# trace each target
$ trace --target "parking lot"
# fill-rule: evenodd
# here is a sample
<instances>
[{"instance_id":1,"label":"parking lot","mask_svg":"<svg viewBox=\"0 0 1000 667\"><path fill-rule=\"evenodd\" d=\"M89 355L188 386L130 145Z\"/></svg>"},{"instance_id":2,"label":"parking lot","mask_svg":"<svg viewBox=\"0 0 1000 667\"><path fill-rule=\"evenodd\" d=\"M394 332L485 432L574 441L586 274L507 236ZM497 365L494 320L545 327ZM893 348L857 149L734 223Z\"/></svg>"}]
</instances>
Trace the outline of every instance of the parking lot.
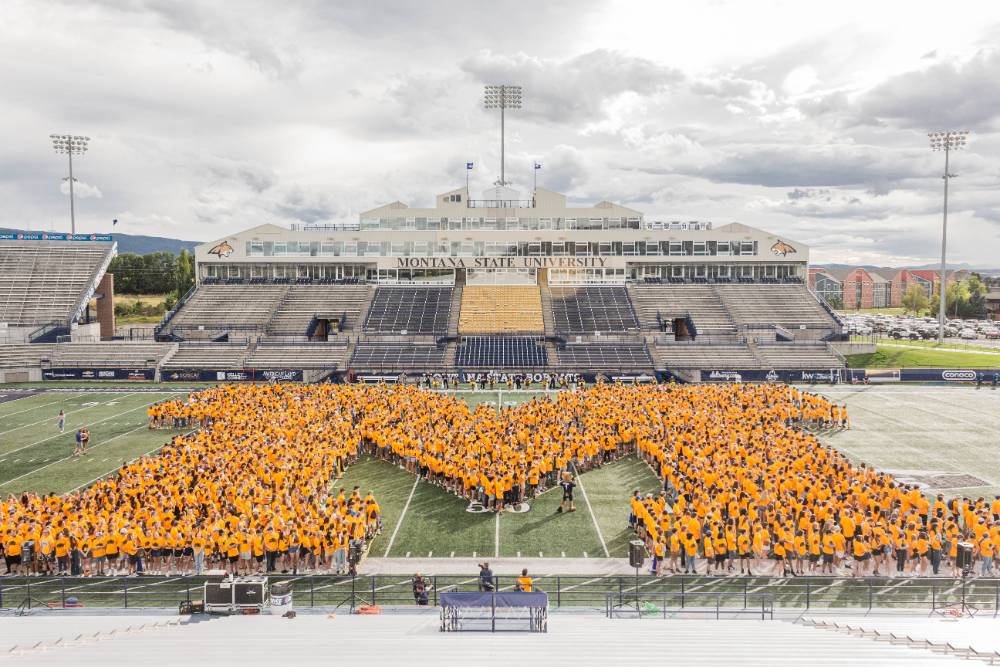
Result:
<instances>
[{"instance_id":1,"label":"parking lot","mask_svg":"<svg viewBox=\"0 0 1000 667\"><path fill-rule=\"evenodd\" d=\"M939 328L937 318L925 316L921 317L905 315L897 316L847 313L841 315L845 325L845 332L853 336L919 341L920 340L937 340ZM1000 327L997 322L986 320L973 320L947 319L945 325L945 342L958 346L972 344L979 346L1000 347Z\"/></svg>"}]
</instances>

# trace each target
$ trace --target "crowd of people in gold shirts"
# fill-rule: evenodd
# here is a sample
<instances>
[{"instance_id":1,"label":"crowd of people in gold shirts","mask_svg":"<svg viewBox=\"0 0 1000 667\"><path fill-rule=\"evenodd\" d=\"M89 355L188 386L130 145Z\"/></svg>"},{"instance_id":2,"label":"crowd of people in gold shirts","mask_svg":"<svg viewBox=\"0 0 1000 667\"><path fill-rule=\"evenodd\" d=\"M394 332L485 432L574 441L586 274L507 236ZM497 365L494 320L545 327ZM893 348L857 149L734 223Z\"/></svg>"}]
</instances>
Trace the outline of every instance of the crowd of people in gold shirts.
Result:
<instances>
[{"instance_id":1,"label":"crowd of people in gold shirts","mask_svg":"<svg viewBox=\"0 0 1000 667\"><path fill-rule=\"evenodd\" d=\"M10 572L72 572L76 574L202 572L210 568L241 574L269 571L350 571L362 547L381 529L381 510L372 492L334 490L335 482L361 451L385 459L497 513L554 485L568 472L580 473L634 451L664 480L660 495L632 495L630 524L647 542L655 572L798 574L906 575L956 572L959 543L970 542L982 573L992 572L992 557L1000 542L1000 500L927 499L918 488L904 485L821 444L808 430L848 428L847 409L788 385L599 385L576 391L565 391L498 410L485 404L473 409L456 396L408 385L222 385L220 386L149 408L150 427L185 427L197 430L175 438L158 453L122 466L116 475L66 496L24 494L0 502L0 539Z\"/></svg>"}]
</instances>

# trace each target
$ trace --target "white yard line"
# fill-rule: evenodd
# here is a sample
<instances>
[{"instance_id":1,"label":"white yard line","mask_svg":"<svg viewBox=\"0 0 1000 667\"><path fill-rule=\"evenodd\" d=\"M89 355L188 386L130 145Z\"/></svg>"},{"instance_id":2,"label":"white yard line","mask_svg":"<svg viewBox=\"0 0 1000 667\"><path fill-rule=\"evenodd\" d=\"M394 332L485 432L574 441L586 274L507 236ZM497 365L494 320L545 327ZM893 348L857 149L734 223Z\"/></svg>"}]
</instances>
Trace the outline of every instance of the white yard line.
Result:
<instances>
[{"instance_id":1,"label":"white yard line","mask_svg":"<svg viewBox=\"0 0 1000 667\"><path fill-rule=\"evenodd\" d=\"M149 406L159 402L164 399L150 402L100 420L88 423L88 427L98 424L117 418L129 413ZM0 452L0 455L6 456L43 443L59 437L66 433L59 433L44 439L7 452ZM180 394L168 394L168 396L175 396ZM147 426L144 423L143 427Z\"/></svg>"},{"instance_id":2,"label":"white yard line","mask_svg":"<svg viewBox=\"0 0 1000 667\"><path fill-rule=\"evenodd\" d=\"M384 555L386 557L390 556L391 549L397 536L411 502L420 479L419 474L415 479L409 495L398 521L391 536Z\"/></svg>"},{"instance_id":3,"label":"white yard line","mask_svg":"<svg viewBox=\"0 0 1000 667\"><path fill-rule=\"evenodd\" d=\"M28 472L17 477L1 482L0 487L10 484L54 465L76 458L74 454L64 458L55 460L51 463L35 468ZM87 451L92 451L98 447L121 437L135 432L148 427L144 424L136 428L103 441Z\"/></svg>"},{"instance_id":4,"label":"white yard line","mask_svg":"<svg viewBox=\"0 0 1000 667\"><path fill-rule=\"evenodd\" d=\"M5 435L28 427L51 422L58 425L58 415L54 415L35 422L26 424L4 431L0 432L0 435ZM119 398L125 398L136 395L138 393L133 393L122 397L115 397L104 403L98 402L92 405L87 405L76 410L72 410L65 413L66 416L106 405L113 402L117 402ZM1 420L11 415L0 416Z\"/></svg>"},{"instance_id":5,"label":"white yard line","mask_svg":"<svg viewBox=\"0 0 1000 667\"><path fill-rule=\"evenodd\" d=\"M610 553L600 528L595 514L593 510L582 481L582 475L578 475L576 479L591 516L596 531L600 540L605 556L610 558Z\"/></svg>"},{"instance_id":6,"label":"white yard line","mask_svg":"<svg viewBox=\"0 0 1000 667\"><path fill-rule=\"evenodd\" d=\"M22 410L5 414L0 414L0 420L1 420L20 414L33 411L43 407L45 407L84 396L87 393L83 392L75 396L66 397L62 397L58 400L42 404Z\"/></svg>"}]
</instances>

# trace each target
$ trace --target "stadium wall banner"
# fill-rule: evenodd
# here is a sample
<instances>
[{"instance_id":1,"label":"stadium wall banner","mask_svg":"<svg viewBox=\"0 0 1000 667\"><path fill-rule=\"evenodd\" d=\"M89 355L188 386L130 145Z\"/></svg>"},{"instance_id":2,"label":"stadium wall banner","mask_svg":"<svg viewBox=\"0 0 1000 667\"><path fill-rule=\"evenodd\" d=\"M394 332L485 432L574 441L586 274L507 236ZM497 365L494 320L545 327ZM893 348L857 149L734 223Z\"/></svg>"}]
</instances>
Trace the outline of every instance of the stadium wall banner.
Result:
<instances>
[{"instance_id":1,"label":"stadium wall banner","mask_svg":"<svg viewBox=\"0 0 1000 667\"><path fill-rule=\"evenodd\" d=\"M109 242L113 240L112 235L102 234L73 234L51 233L41 232L43 233L4 233L0 234L0 240L29 240L86 241Z\"/></svg>"},{"instance_id":2,"label":"stadium wall banner","mask_svg":"<svg viewBox=\"0 0 1000 667\"><path fill-rule=\"evenodd\" d=\"M1000 369L899 369L899 381L938 382L958 383L967 382L975 382L979 379L983 382L992 382L994 374L1000 376Z\"/></svg>"},{"instance_id":3,"label":"stadium wall banner","mask_svg":"<svg viewBox=\"0 0 1000 667\"><path fill-rule=\"evenodd\" d=\"M626 264L624 257L535 257L518 256L514 257L405 257L381 259L377 261L378 268L395 269L497 269L562 268L570 269L581 268L624 268Z\"/></svg>"},{"instance_id":4,"label":"stadium wall banner","mask_svg":"<svg viewBox=\"0 0 1000 667\"><path fill-rule=\"evenodd\" d=\"M303 382L303 370L279 369L257 370L253 369L227 370L185 369L164 371L161 374L161 380L165 382L246 382L250 381L269 382L285 381L292 382Z\"/></svg>"},{"instance_id":5,"label":"stadium wall banner","mask_svg":"<svg viewBox=\"0 0 1000 667\"><path fill-rule=\"evenodd\" d=\"M842 381L841 371L837 369L809 370L769 370L754 369L750 370L701 370L701 380L707 382L774 382L797 383L834 383Z\"/></svg>"},{"instance_id":6,"label":"stadium wall banner","mask_svg":"<svg viewBox=\"0 0 1000 667\"><path fill-rule=\"evenodd\" d=\"M42 370L43 380L48 381L71 380L101 380L152 381L155 377L155 369L150 368L136 369L114 368L51 368Z\"/></svg>"}]
</instances>

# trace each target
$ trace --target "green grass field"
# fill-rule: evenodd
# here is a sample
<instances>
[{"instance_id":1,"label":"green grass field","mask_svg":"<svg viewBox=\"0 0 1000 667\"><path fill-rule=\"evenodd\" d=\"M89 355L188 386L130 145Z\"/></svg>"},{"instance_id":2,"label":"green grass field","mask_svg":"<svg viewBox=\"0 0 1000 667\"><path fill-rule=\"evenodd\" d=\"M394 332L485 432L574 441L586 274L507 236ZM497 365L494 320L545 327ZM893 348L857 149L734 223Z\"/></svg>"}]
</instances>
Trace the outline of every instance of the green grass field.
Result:
<instances>
[{"instance_id":1,"label":"green grass field","mask_svg":"<svg viewBox=\"0 0 1000 667\"><path fill-rule=\"evenodd\" d=\"M373 542L370 556L400 558L498 557L549 558L624 558L627 545L627 500L633 489L656 493L661 485L648 466L632 456L581 475L575 514L555 514L561 496L552 490L532 501L528 513L467 513L467 502L386 462L365 457L350 466L341 480L330 480L333 487L373 489L383 509L383 534ZM1000 492L1000 477L994 466L995 434L1000 426L1000 391L962 387L844 385L814 389L849 407L853 429L820 437L856 460L920 481L929 492L989 497ZM157 449L177 432L146 429L146 405L187 393L172 391L57 391L37 393L0 403L0 495L28 491L61 493L75 489L113 472L124 462ZM537 397L541 392L459 392L469 403L509 404ZM73 458L73 430L86 423L93 433L91 454L81 460ZM66 433L59 434L55 419L60 407L68 413Z\"/></svg>"},{"instance_id":2,"label":"green grass field","mask_svg":"<svg viewBox=\"0 0 1000 667\"><path fill-rule=\"evenodd\" d=\"M953 352L920 348L908 349L901 347L879 345L876 352L872 354L851 355L847 357L848 366L852 368L1000 368L1000 354L984 352Z\"/></svg>"}]
</instances>

